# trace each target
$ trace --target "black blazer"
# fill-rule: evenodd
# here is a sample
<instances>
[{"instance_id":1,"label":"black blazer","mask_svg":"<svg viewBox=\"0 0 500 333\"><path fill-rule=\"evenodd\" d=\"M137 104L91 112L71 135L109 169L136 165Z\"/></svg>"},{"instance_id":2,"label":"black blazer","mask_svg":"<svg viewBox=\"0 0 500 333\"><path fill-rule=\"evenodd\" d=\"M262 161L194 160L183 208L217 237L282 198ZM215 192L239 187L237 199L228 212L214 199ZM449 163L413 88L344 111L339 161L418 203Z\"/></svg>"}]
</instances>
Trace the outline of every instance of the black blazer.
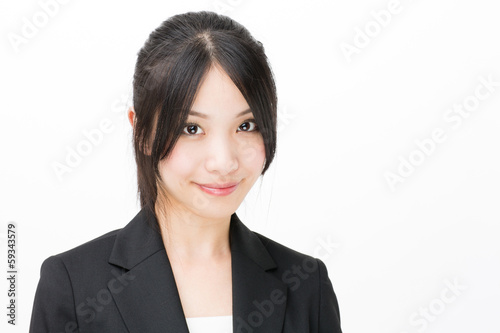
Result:
<instances>
[{"instance_id":1,"label":"black blazer","mask_svg":"<svg viewBox=\"0 0 500 333\"><path fill-rule=\"evenodd\" d=\"M124 228L112 231L66 252L51 256L43 262L31 316L30 333L82 332L179 333L189 333L172 271L161 235L147 223L146 219L157 219L143 208ZM326 267L322 261L290 249L248 229L234 213L231 217L230 236L232 270L233 332L244 333L305 332L341 333L339 307Z\"/></svg>"}]
</instances>

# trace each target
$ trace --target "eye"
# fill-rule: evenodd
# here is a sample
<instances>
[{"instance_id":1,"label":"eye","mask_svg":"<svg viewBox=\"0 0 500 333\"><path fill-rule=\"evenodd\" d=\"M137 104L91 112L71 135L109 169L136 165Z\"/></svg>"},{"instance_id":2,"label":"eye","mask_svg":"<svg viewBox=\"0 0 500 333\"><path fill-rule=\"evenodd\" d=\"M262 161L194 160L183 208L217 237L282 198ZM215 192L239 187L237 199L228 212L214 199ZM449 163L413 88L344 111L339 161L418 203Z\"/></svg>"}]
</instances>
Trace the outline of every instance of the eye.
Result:
<instances>
[{"instance_id":1,"label":"eye","mask_svg":"<svg viewBox=\"0 0 500 333\"><path fill-rule=\"evenodd\" d=\"M190 135L204 134L203 133L198 133L198 129L201 130L201 129L199 126L199 125L192 123L188 124L185 124L185 126L183 129L183 134Z\"/></svg>"},{"instance_id":2,"label":"eye","mask_svg":"<svg viewBox=\"0 0 500 333\"><path fill-rule=\"evenodd\" d=\"M247 120L240 125L239 128L243 130L241 131L248 132L252 132L258 130L258 127L254 119L250 119L252 120Z\"/></svg>"}]
</instances>

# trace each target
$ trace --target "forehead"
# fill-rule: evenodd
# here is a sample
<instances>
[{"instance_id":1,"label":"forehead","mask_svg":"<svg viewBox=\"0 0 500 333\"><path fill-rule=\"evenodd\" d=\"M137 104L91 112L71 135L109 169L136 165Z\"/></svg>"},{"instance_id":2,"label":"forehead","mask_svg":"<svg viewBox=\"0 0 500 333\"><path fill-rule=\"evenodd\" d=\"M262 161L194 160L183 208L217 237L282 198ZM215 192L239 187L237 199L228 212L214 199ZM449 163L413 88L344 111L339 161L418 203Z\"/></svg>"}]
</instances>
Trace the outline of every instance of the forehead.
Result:
<instances>
[{"instance_id":1,"label":"forehead","mask_svg":"<svg viewBox=\"0 0 500 333\"><path fill-rule=\"evenodd\" d=\"M223 69L217 65L213 65L205 76L198 89L192 108L192 110L214 116L218 116L229 115L233 116L249 108L248 104L242 94Z\"/></svg>"}]
</instances>

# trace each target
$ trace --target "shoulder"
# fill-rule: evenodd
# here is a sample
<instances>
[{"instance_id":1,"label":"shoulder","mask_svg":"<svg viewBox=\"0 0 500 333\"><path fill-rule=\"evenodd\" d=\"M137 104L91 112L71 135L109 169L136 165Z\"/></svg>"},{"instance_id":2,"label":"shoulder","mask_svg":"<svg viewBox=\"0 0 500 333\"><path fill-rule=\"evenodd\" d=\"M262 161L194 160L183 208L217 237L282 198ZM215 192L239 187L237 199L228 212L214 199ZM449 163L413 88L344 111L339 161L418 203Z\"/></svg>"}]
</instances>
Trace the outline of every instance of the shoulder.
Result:
<instances>
[{"instance_id":1,"label":"shoulder","mask_svg":"<svg viewBox=\"0 0 500 333\"><path fill-rule=\"evenodd\" d=\"M297 251L273 240L261 234L252 231L260 240L268 252L275 262L277 266L274 274L294 289L301 285L307 285L311 288L315 289L320 287L321 282L326 280L330 282L326 266L323 261L310 255Z\"/></svg>"},{"instance_id":2,"label":"shoulder","mask_svg":"<svg viewBox=\"0 0 500 333\"><path fill-rule=\"evenodd\" d=\"M57 276L66 276L71 279L72 276L90 277L90 274L98 275L99 269L109 267L108 260L111 253L116 236L121 229L118 229L108 232L63 252L54 254L46 258L42 263L40 271L42 277L46 277L54 278Z\"/></svg>"},{"instance_id":3,"label":"shoulder","mask_svg":"<svg viewBox=\"0 0 500 333\"><path fill-rule=\"evenodd\" d=\"M80 261L85 259L90 258L94 260L105 255L110 253L117 235L122 228L113 230L92 239L88 241L63 252L52 255L66 262L70 262L76 260Z\"/></svg>"},{"instance_id":4,"label":"shoulder","mask_svg":"<svg viewBox=\"0 0 500 333\"><path fill-rule=\"evenodd\" d=\"M302 253L282 244L271 239L257 232L252 231L260 240L264 246L274 259L279 263L283 264L300 262L306 260L316 260L312 256Z\"/></svg>"}]
</instances>

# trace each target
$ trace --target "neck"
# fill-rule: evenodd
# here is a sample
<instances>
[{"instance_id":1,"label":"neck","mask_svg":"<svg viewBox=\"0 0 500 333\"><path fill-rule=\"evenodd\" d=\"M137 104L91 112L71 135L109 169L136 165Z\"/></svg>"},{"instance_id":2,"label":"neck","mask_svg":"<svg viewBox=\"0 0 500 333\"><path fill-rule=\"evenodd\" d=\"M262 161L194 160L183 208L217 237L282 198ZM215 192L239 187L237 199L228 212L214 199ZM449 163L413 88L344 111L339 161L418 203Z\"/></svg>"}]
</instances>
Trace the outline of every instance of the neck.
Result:
<instances>
[{"instance_id":1,"label":"neck","mask_svg":"<svg viewBox=\"0 0 500 333\"><path fill-rule=\"evenodd\" d=\"M230 254L229 231L231 217L211 218L203 217L195 214L189 211L179 211L167 208L164 214L157 214L166 251L170 259L194 262L203 262L207 260L221 260L226 259Z\"/></svg>"}]
</instances>

